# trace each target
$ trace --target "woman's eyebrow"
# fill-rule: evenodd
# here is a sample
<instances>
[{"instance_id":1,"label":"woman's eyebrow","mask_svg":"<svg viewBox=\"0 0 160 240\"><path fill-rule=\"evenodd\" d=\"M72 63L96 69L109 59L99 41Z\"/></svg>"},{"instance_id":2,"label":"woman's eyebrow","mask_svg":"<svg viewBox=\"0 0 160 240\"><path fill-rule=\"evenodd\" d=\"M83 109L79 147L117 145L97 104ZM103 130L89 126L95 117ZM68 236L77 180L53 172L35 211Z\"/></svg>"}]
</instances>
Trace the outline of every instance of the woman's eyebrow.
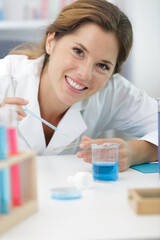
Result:
<instances>
[{"instance_id":1,"label":"woman's eyebrow","mask_svg":"<svg viewBox=\"0 0 160 240\"><path fill-rule=\"evenodd\" d=\"M111 61L105 60L101 60L103 63L112 65L113 67L114 65Z\"/></svg>"},{"instance_id":2,"label":"woman's eyebrow","mask_svg":"<svg viewBox=\"0 0 160 240\"><path fill-rule=\"evenodd\" d=\"M74 42L81 47L85 52L89 53L88 49L82 44L80 43ZM115 65L110 61L108 60L100 60L105 64L109 64L113 66Z\"/></svg>"},{"instance_id":3,"label":"woman's eyebrow","mask_svg":"<svg viewBox=\"0 0 160 240\"><path fill-rule=\"evenodd\" d=\"M80 43L74 42L81 47L85 52L89 53L88 49L82 44Z\"/></svg>"}]
</instances>

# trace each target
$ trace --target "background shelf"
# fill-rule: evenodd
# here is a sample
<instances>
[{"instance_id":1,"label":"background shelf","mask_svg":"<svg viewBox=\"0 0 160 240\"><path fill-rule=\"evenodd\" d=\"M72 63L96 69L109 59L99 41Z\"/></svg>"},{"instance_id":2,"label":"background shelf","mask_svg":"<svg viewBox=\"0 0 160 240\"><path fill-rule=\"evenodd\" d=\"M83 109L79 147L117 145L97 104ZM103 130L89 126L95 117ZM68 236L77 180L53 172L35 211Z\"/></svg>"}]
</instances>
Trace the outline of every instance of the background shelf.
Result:
<instances>
[{"instance_id":1,"label":"background shelf","mask_svg":"<svg viewBox=\"0 0 160 240\"><path fill-rule=\"evenodd\" d=\"M4 20L0 21L0 30L7 31L12 30L10 31L14 30L18 30L22 31L27 30L35 30L40 27L46 27L50 22L51 24L52 20L20 20L22 21L18 20L12 20L14 21L8 20Z\"/></svg>"}]
</instances>

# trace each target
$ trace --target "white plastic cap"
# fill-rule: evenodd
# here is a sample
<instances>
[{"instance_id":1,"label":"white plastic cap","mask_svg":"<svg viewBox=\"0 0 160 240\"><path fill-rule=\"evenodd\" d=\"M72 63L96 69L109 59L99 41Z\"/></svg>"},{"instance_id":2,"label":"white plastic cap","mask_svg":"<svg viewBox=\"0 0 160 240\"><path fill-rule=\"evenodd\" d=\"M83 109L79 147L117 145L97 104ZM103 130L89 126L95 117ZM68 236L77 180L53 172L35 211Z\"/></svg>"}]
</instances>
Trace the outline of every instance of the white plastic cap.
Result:
<instances>
[{"instance_id":1,"label":"white plastic cap","mask_svg":"<svg viewBox=\"0 0 160 240\"><path fill-rule=\"evenodd\" d=\"M69 176L67 179L68 182L77 188L81 190L85 190L91 188L93 184L93 181L92 174L88 172L79 172L74 176Z\"/></svg>"}]
</instances>

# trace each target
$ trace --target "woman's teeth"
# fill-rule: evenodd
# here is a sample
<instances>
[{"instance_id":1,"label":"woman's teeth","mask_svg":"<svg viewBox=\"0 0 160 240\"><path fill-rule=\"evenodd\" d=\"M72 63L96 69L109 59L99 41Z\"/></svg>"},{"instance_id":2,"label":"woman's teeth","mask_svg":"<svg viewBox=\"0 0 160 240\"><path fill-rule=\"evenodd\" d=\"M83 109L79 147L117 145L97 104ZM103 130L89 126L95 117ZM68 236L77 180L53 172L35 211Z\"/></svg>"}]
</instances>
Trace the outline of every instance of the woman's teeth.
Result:
<instances>
[{"instance_id":1,"label":"woman's teeth","mask_svg":"<svg viewBox=\"0 0 160 240\"><path fill-rule=\"evenodd\" d=\"M66 79L70 86L77 90L82 90L86 88L84 86L80 86L80 85L76 83L68 77L66 75Z\"/></svg>"}]
</instances>

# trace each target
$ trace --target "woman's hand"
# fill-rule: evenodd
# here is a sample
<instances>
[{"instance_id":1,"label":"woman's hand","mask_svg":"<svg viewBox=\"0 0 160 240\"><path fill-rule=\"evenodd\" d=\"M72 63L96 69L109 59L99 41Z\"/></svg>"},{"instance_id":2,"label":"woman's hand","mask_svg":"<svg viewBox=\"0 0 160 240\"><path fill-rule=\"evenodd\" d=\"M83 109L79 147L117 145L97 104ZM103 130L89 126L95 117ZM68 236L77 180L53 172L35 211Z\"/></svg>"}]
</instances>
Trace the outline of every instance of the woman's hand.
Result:
<instances>
[{"instance_id":1,"label":"woman's hand","mask_svg":"<svg viewBox=\"0 0 160 240\"><path fill-rule=\"evenodd\" d=\"M22 98L14 97L7 97L6 99L5 97L1 104L1 106L3 106L7 104L12 104L17 105L17 111L18 117L18 121L21 121L27 114L23 111L22 106L27 105L28 103L28 101Z\"/></svg>"},{"instance_id":2,"label":"woman's hand","mask_svg":"<svg viewBox=\"0 0 160 240\"><path fill-rule=\"evenodd\" d=\"M91 148L91 144L94 143L99 145L105 143L116 143L120 144L119 149L119 171L123 171L127 170L130 166L140 164L157 161L158 159L158 147L155 145L151 143L144 140L126 141L123 140L119 138L105 139L98 139L94 140L89 138L83 135L82 139L82 143L80 144L80 148L84 150L85 149L89 149ZM92 154L91 150L87 150L85 151L81 151L77 153L77 157L82 159L83 157L84 161L91 163L92 161Z\"/></svg>"},{"instance_id":3,"label":"woman's hand","mask_svg":"<svg viewBox=\"0 0 160 240\"><path fill-rule=\"evenodd\" d=\"M105 143L116 143L120 144L119 149L119 171L123 171L128 169L131 165L132 148L131 147L128 143L123 140L119 138L107 139L96 139L96 140L89 138L85 136L83 136L82 139L82 143L80 144L80 148L84 150L77 153L77 157L79 158L83 158L84 161L90 163L92 162L92 151L90 150L86 150L86 151L83 149L90 149L92 144L94 143L99 145Z\"/></svg>"}]
</instances>

